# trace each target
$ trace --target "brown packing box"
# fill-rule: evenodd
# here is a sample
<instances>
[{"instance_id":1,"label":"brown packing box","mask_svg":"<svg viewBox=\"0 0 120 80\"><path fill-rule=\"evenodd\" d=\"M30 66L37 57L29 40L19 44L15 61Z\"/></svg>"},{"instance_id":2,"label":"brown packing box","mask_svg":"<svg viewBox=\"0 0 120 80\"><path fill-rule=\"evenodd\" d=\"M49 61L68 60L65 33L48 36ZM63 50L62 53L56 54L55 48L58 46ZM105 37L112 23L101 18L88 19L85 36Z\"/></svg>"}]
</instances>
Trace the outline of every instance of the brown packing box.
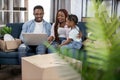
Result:
<instances>
[{"instance_id":1,"label":"brown packing box","mask_svg":"<svg viewBox=\"0 0 120 80\"><path fill-rule=\"evenodd\" d=\"M6 52L13 51L18 48L21 43L21 40L20 39L16 39L12 41L8 41L0 40L0 48L1 50Z\"/></svg>"},{"instance_id":2,"label":"brown packing box","mask_svg":"<svg viewBox=\"0 0 120 80\"><path fill-rule=\"evenodd\" d=\"M81 80L80 74L76 71L66 62L56 54L54 53L50 54L40 55L31 56L27 57L23 57L22 60L22 80Z\"/></svg>"}]
</instances>

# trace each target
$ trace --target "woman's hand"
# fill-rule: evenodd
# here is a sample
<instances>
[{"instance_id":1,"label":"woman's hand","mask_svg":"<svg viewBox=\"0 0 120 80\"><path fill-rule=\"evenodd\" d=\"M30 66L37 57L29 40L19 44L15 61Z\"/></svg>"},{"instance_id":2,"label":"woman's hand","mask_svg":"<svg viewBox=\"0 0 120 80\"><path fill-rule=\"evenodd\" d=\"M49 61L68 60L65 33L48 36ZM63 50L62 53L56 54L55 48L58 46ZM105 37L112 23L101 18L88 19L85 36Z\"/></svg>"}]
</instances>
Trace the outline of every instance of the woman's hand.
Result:
<instances>
[{"instance_id":1,"label":"woman's hand","mask_svg":"<svg viewBox=\"0 0 120 80\"><path fill-rule=\"evenodd\" d=\"M48 39L48 43L51 43L53 41L54 37L53 36L49 36Z\"/></svg>"}]
</instances>

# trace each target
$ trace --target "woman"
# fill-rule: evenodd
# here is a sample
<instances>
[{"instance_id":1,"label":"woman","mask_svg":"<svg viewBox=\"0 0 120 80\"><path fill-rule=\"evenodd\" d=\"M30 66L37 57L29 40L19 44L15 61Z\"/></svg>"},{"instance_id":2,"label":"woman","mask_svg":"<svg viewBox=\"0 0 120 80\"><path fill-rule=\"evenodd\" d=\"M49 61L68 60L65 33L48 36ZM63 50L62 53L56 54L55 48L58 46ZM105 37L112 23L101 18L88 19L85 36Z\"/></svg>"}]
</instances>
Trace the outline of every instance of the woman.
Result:
<instances>
[{"instance_id":1,"label":"woman","mask_svg":"<svg viewBox=\"0 0 120 80\"><path fill-rule=\"evenodd\" d=\"M64 39L65 41L68 36L68 34L70 30L71 29L67 27L66 23L66 19L68 15L68 13L65 9L61 9L59 10L58 11L56 15L56 19L55 23L53 23L51 31L51 35L48 39L49 43L50 43L51 47L48 48L48 53L50 53L56 51L57 45L61 44L61 43Z\"/></svg>"}]
</instances>

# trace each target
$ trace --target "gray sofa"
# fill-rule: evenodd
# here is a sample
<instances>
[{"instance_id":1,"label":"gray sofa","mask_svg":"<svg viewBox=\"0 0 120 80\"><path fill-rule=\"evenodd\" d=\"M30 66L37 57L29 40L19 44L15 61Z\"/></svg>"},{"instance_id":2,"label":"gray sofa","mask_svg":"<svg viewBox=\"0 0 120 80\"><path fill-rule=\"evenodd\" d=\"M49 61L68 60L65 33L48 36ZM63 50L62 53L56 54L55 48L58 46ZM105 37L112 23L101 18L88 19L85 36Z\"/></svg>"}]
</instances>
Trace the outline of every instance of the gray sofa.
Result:
<instances>
[{"instance_id":1,"label":"gray sofa","mask_svg":"<svg viewBox=\"0 0 120 80\"><path fill-rule=\"evenodd\" d=\"M18 58L18 51L16 50L17 51L10 52L6 52L0 51L0 65L9 65L7 64L12 65L19 65ZM23 23L8 23L10 24L5 24L8 26L12 28L12 32L11 35L15 38L19 38L22 28ZM83 22L79 22L78 25L82 32L83 36L83 38L82 36L83 40L85 39L87 34L86 31L85 23ZM33 52L29 52L28 56L29 55L33 55L35 53ZM82 51L82 53L85 52L83 49L79 51Z\"/></svg>"}]
</instances>

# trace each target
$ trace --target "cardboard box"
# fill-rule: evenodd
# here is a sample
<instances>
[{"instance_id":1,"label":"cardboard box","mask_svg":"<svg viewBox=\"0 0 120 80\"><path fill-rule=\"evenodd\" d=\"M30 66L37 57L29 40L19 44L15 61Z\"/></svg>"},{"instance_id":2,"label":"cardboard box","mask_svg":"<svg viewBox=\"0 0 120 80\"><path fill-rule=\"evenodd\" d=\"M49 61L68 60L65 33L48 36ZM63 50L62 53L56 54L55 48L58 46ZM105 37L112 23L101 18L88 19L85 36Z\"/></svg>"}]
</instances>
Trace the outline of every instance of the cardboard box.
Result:
<instances>
[{"instance_id":1,"label":"cardboard box","mask_svg":"<svg viewBox=\"0 0 120 80\"><path fill-rule=\"evenodd\" d=\"M14 39L16 40L8 41L0 40L0 48L1 50L6 52L13 51L18 48L21 43L21 40L19 39Z\"/></svg>"},{"instance_id":2,"label":"cardboard box","mask_svg":"<svg viewBox=\"0 0 120 80\"><path fill-rule=\"evenodd\" d=\"M81 80L81 77L79 73L76 73L78 72L74 70L69 64L70 63L65 62L62 58L61 60L61 57L54 53L52 54L38 55L27 57L23 57L22 60L22 80Z\"/></svg>"}]
</instances>

